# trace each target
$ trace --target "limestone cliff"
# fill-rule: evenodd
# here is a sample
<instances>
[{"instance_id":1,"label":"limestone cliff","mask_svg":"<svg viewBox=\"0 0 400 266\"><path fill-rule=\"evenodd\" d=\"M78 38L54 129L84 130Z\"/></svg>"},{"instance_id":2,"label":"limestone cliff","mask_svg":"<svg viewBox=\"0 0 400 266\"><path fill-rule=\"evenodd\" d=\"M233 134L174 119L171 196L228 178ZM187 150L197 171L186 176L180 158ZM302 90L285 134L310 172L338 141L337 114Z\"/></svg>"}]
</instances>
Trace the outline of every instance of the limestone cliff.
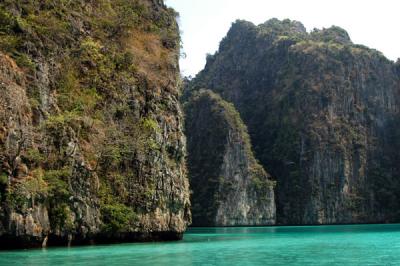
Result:
<instances>
[{"instance_id":1,"label":"limestone cliff","mask_svg":"<svg viewBox=\"0 0 400 266\"><path fill-rule=\"evenodd\" d=\"M42 1L7 1L0 2L0 248L52 245L83 244L93 242L131 241L161 239L179 239L190 220L189 191L185 165L185 143L182 114L178 100L179 92L179 31L175 19L176 13L158 0Z\"/></svg>"},{"instance_id":2,"label":"limestone cliff","mask_svg":"<svg viewBox=\"0 0 400 266\"><path fill-rule=\"evenodd\" d=\"M282 224L307 224L389 222L400 222L400 186L398 161L399 81L398 68L378 51L352 43L346 31L338 27L307 32L302 24L295 21L273 19L257 26L245 21L236 21L221 43L217 54L208 57L206 67L190 84L190 89L208 88L220 94L222 98L234 104L248 128L254 148L256 157L277 181L277 223Z\"/></svg>"},{"instance_id":3,"label":"limestone cliff","mask_svg":"<svg viewBox=\"0 0 400 266\"><path fill-rule=\"evenodd\" d=\"M230 104L224 101L216 94L207 90L202 90L192 95L185 105L186 121L185 127L188 138L188 166L190 182L192 193L193 226L226 226L249 225L266 225L275 223L275 206L273 184L269 176L254 158L247 130L235 108Z\"/></svg>"}]
</instances>

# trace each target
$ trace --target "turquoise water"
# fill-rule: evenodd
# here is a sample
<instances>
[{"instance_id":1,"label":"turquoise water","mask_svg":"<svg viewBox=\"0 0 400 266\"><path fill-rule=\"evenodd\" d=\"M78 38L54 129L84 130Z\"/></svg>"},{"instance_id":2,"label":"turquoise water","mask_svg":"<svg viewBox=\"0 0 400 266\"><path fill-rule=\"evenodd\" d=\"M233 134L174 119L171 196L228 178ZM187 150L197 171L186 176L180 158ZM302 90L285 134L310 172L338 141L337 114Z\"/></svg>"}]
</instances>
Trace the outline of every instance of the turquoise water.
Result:
<instances>
[{"instance_id":1,"label":"turquoise water","mask_svg":"<svg viewBox=\"0 0 400 266\"><path fill-rule=\"evenodd\" d=\"M183 241L167 243L124 244L118 245L63 248L56 248L39 250L0 252L0 265L60 265L171 265L175 266L184 265L308 265L400 265L400 225L344 225L337 226L277 227L210 228L192 228L185 235Z\"/></svg>"}]
</instances>

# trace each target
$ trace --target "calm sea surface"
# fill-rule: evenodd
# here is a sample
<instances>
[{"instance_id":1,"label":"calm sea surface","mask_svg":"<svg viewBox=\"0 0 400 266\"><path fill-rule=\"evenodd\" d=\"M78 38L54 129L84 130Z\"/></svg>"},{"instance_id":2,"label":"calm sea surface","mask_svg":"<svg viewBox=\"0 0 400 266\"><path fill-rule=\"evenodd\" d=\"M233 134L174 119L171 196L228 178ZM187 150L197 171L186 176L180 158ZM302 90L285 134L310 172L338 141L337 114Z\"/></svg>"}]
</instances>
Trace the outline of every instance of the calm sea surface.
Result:
<instances>
[{"instance_id":1,"label":"calm sea surface","mask_svg":"<svg viewBox=\"0 0 400 266\"><path fill-rule=\"evenodd\" d=\"M340 226L273 227L212 228L192 228L185 235L183 241L167 243L124 244L118 245L79 247L6 252L0 252L0 265L14 266L21 265L111 265L171 265L175 266L184 265L315 265L400 265L400 225L344 225Z\"/></svg>"}]
</instances>

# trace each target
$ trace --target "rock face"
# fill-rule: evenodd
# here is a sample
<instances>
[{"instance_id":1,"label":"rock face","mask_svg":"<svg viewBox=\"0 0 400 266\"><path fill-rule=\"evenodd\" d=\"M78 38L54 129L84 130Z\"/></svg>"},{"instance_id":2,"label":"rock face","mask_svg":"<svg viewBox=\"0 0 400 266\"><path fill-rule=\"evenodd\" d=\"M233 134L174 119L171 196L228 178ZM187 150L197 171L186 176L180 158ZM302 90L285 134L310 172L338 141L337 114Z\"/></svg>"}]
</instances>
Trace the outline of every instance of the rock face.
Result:
<instances>
[{"instance_id":1,"label":"rock face","mask_svg":"<svg viewBox=\"0 0 400 266\"><path fill-rule=\"evenodd\" d=\"M245 21L236 21L221 43L219 50L215 55L208 57L206 67L190 84L190 89L208 88L221 95L223 99L233 103L248 127L256 157L277 181L277 224L309 224L395 222L400 221L400 190L398 145L399 127L399 80L398 67L379 52L360 45L353 44L345 31L337 26L307 33L304 27L297 21L273 19L257 26Z\"/></svg>"},{"instance_id":2,"label":"rock face","mask_svg":"<svg viewBox=\"0 0 400 266\"><path fill-rule=\"evenodd\" d=\"M140 0L120 0L80 1L1 1L0 6L0 243L0 248L27 247L49 245L83 244L91 242L136 241L162 239L180 239L190 220L189 190L185 164L185 139L183 133L183 118L179 103L179 34L174 11L165 7L162 1Z\"/></svg>"},{"instance_id":3,"label":"rock face","mask_svg":"<svg viewBox=\"0 0 400 266\"><path fill-rule=\"evenodd\" d=\"M250 225L266 225L275 223L275 206L273 184L269 176L254 158L247 130L240 117L233 105L226 102L213 92L206 90L202 90L192 95L185 105L186 121L185 127L188 138L188 166L192 196L193 226L227 226Z\"/></svg>"}]
</instances>

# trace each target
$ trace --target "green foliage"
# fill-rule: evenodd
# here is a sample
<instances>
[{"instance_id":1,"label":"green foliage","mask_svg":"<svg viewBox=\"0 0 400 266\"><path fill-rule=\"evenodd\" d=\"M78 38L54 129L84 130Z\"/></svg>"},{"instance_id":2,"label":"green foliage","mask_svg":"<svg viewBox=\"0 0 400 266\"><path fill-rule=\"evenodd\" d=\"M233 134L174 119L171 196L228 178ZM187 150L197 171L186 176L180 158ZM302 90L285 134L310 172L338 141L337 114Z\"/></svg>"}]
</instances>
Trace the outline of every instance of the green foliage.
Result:
<instances>
[{"instance_id":1,"label":"green foliage","mask_svg":"<svg viewBox=\"0 0 400 266\"><path fill-rule=\"evenodd\" d=\"M136 215L132 209L122 204L108 204L101 206L102 219L104 223L102 230L108 233L114 233L125 232L129 231L131 224L136 220Z\"/></svg>"},{"instance_id":2,"label":"green foliage","mask_svg":"<svg viewBox=\"0 0 400 266\"><path fill-rule=\"evenodd\" d=\"M96 106L102 99L95 88L83 88L81 85L76 73L76 68L72 65L66 65L67 70L63 74L59 81L59 88L58 101L59 105L64 111L68 112L72 112L76 114L92 114Z\"/></svg>"},{"instance_id":3,"label":"green foliage","mask_svg":"<svg viewBox=\"0 0 400 266\"><path fill-rule=\"evenodd\" d=\"M25 155L24 157L33 164L36 165L38 165L42 163L46 160L46 156L39 151L39 150L35 148L31 148L27 150Z\"/></svg>"},{"instance_id":4,"label":"green foliage","mask_svg":"<svg viewBox=\"0 0 400 266\"><path fill-rule=\"evenodd\" d=\"M12 32L15 28L17 26L15 18L8 12L0 7L0 35L3 35Z\"/></svg>"},{"instance_id":5,"label":"green foliage","mask_svg":"<svg viewBox=\"0 0 400 266\"><path fill-rule=\"evenodd\" d=\"M91 128L91 124L80 115L79 112L74 111L72 112L66 112L56 115L51 116L44 122L42 126L46 131L53 139L53 143L61 152L61 148L65 148L61 142L61 140L65 138L65 134L67 134L69 128L73 129L77 134L77 137L81 139L87 139L90 133Z\"/></svg>"},{"instance_id":6,"label":"green foliage","mask_svg":"<svg viewBox=\"0 0 400 266\"><path fill-rule=\"evenodd\" d=\"M121 33L124 31L131 29L136 26L139 22L139 17L144 15L146 11L145 7L142 5L140 5L138 1L134 1L133 3L129 1L123 0L118 0L113 2L115 12L118 14L118 22L119 32Z\"/></svg>"},{"instance_id":7,"label":"green foliage","mask_svg":"<svg viewBox=\"0 0 400 266\"><path fill-rule=\"evenodd\" d=\"M100 159L102 166L103 164L104 169L119 168L121 163L125 160L129 160L132 159L137 147L138 140L130 138L132 137L125 134L114 127L109 127L106 132L106 138L105 142L100 149L100 153L101 157Z\"/></svg>"},{"instance_id":8,"label":"green foliage","mask_svg":"<svg viewBox=\"0 0 400 266\"><path fill-rule=\"evenodd\" d=\"M114 57L114 60L116 67L117 70L121 70L130 71L131 73L135 73L136 72L136 68L134 64L134 55L133 53L129 51L125 51L124 53L116 53Z\"/></svg>"},{"instance_id":9,"label":"green foliage","mask_svg":"<svg viewBox=\"0 0 400 266\"><path fill-rule=\"evenodd\" d=\"M55 229L61 230L70 231L74 230L75 227L73 219L73 214L69 206L65 203L61 203L54 206L50 209L49 214L50 223L52 228Z\"/></svg>"},{"instance_id":10,"label":"green foliage","mask_svg":"<svg viewBox=\"0 0 400 266\"><path fill-rule=\"evenodd\" d=\"M18 183L13 184L13 185L8 187L6 198L7 205L11 207L18 210L22 210L32 205L35 200L43 200L47 197L48 193L48 189L47 185L39 175L35 177L26 179Z\"/></svg>"},{"instance_id":11,"label":"green foliage","mask_svg":"<svg viewBox=\"0 0 400 266\"><path fill-rule=\"evenodd\" d=\"M6 202L9 208L13 209L17 209L21 210L25 208L26 208L27 200L27 198L21 193L17 189L13 188L9 188L7 192L6 193Z\"/></svg>"},{"instance_id":12,"label":"green foliage","mask_svg":"<svg viewBox=\"0 0 400 266\"><path fill-rule=\"evenodd\" d=\"M71 176L71 170L67 167L62 169L56 170L45 170L44 173L44 179L48 185L49 193L50 194L52 199L56 201L56 202L60 200L67 200L70 195L70 194L67 182L69 177Z\"/></svg>"},{"instance_id":13,"label":"green foliage","mask_svg":"<svg viewBox=\"0 0 400 266\"><path fill-rule=\"evenodd\" d=\"M144 141L145 149L150 150L159 150L160 146L157 142L155 138L155 134L160 133L161 129L159 127L158 122L150 118L145 118L141 120L141 131L144 137L145 137Z\"/></svg>"},{"instance_id":14,"label":"green foliage","mask_svg":"<svg viewBox=\"0 0 400 266\"><path fill-rule=\"evenodd\" d=\"M263 192L267 191L270 189L275 187L276 186L276 182L267 179L266 176L261 176L253 175L251 178L252 183L256 191Z\"/></svg>"},{"instance_id":15,"label":"green foliage","mask_svg":"<svg viewBox=\"0 0 400 266\"><path fill-rule=\"evenodd\" d=\"M15 49L20 45L20 41L21 41L19 37L10 35L0 35L0 49L2 49L4 51L11 53L15 52Z\"/></svg>"},{"instance_id":16,"label":"green foliage","mask_svg":"<svg viewBox=\"0 0 400 266\"><path fill-rule=\"evenodd\" d=\"M109 126L106 132L106 138L99 152L101 156L100 160L104 168L108 169L120 167L124 162L132 161L137 155L142 156L148 154L149 152L159 150L160 146L156 140L155 136L161 132L157 122L150 118L143 118L136 122L134 122L128 117L122 115L124 120L129 119L130 121L126 121L126 128L122 129L115 126ZM118 110L123 111L119 108Z\"/></svg>"},{"instance_id":17,"label":"green foliage","mask_svg":"<svg viewBox=\"0 0 400 266\"><path fill-rule=\"evenodd\" d=\"M275 18L274 18L267 21L263 24L261 25L260 29L259 29L262 34L266 34L274 36L285 36L298 37L303 36L306 34L306 30L302 24L296 21L292 21L288 19L283 20L281 21Z\"/></svg>"},{"instance_id":18,"label":"green foliage","mask_svg":"<svg viewBox=\"0 0 400 266\"><path fill-rule=\"evenodd\" d=\"M333 42L345 44L351 44L351 42L350 38L348 34L345 30L341 28L336 26L332 26L332 27L326 29L320 30L315 30L311 32L310 37L315 40L321 41L326 43L331 42Z\"/></svg>"},{"instance_id":19,"label":"green foliage","mask_svg":"<svg viewBox=\"0 0 400 266\"><path fill-rule=\"evenodd\" d=\"M8 181L8 177L6 173L0 172L0 186L3 186L7 185Z\"/></svg>"},{"instance_id":20,"label":"green foliage","mask_svg":"<svg viewBox=\"0 0 400 266\"><path fill-rule=\"evenodd\" d=\"M74 120L78 119L76 113L69 112L69 113L62 114L51 116L45 121L43 126L44 128L56 141L61 140L64 134L64 131L67 126L72 125ZM56 147L59 148L61 147Z\"/></svg>"},{"instance_id":21,"label":"green foliage","mask_svg":"<svg viewBox=\"0 0 400 266\"><path fill-rule=\"evenodd\" d=\"M98 195L101 201L101 204L105 205L116 201L116 200L114 197L112 189L109 181L107 177L108 176L102 176L102 178L100 180L100 185Z\"/></svg>"},{"instance_id":22,"label":"green foliage","mask_svg":"<svg viewBox=\"0 0 400 266\"><path fill-rule=\"evenodd\" d=\"M81 75L76 75L82 87L90 88L89 95L85 90L81 90L88 99L93 98L95 103L101 99L101 97L108 98L115 98L118 94L118 86L116 79L116 72L118 72L117 66L121 69L118 76L124 77L123 71L133 71L134 69L133 64L127 67L127 65L132 58L127 58L125 61L120 58L127 53L120 47L116 44L111 44L107 46L107 49L104 49L103 43L92 38L88 37L89 38L83 39L77 52L78 56L77 58L80 68L75 72ZM82 75L82 69L85 71L84 75Z\"/></svg>"},{"instance_id":23,"label":"green foliage","mask_svg":"<svg viewBox=\"0 0 400 266\"><path fill-rule=\"evenodd\" d=\"M57 10L42 10L38 15L33 13L29 15L24 19L20 20L26 25L25 28L29 27L50 44L65 45L69 41L71 41L70 32L71 27L68 21L59 16L56 15Z\"/></svg>"},{"instance_id":24,"label":"green foliage","mask_svg":"<svg viewBox=\"0 0 400 266\"><path fill-rule=\"evenodd\" d=\"M155 132L159 132L160 130L160 129L157 122L154 120L150 118L145 118L141 120L142 127L143 129L148 132L154 131Z\"/></svg>"},{"instance_id":25,"label":"green foliage","mask_svg":"<svg viewBox=\"0 0 400 266\"><path fill-rule=\"evenodd\" d=\"M127 36L133 28L137 27L142 24L145 25L143 17L148 14L148 10L140 1L136 0L132 1L128 0L124 0L106 1L103 0L98 2L99 6L98 11L101 15L94 18L94 23L96 26L96 33L105 37L104 35L105 31L110 36Z\"/></svg>"},{"instance_id":26,"label":"green foliage","mask_svg":"<svg viewBox=\"0 0 400 266\"><path fill-rule=\"evenodd\" d=\"M80 51L80 57L83 63L84 62L92 62L90 61L98 62L102 61L104 59L104 55L100 52L101 47L103 46L99 42L94 40L90 37L88 37L81 42Z\"/></svg>"},{"instance_id":27,"label":"green foliage","mask_svg":"<svg viewBox=\"0 0 400 266\"><path fill-rule=\"evenodd\" d=\"M75 227L73 219L73 213L67 203L71 195L68 185L67 181L71 175L71 168L66 167L62 169L50 170L41 170L44 177L43 178L46 183L48 187L49 201L50 206L49 211L49 217L51 226L53 230L57 230L72 231Z\"/></svg>"},{"instance_id":28,"label":"green foliage","mask_svg":"<svg viewBox=\"0 0 400 266\"><path fill-rule=\"evenodd\" d=\"M0 169L0 202L4 201L3 200L3 198L2 198L5 194L6 189L8 184L8 176L5 172L4 174Z\"/></svg>"},{"instance_id":29,"label":"green foliage","mask_svg":"<svg viewBox=\"0 0 400 266\"><path fill-rule=\"evenodd\" d=\"M19 46L21 41L20 37L14 35L14 31L18 31L18 26L16 18L11 14L8 12L0 5L0 49L10 53L14 53Z\"/></svg>"}]
</instances>

